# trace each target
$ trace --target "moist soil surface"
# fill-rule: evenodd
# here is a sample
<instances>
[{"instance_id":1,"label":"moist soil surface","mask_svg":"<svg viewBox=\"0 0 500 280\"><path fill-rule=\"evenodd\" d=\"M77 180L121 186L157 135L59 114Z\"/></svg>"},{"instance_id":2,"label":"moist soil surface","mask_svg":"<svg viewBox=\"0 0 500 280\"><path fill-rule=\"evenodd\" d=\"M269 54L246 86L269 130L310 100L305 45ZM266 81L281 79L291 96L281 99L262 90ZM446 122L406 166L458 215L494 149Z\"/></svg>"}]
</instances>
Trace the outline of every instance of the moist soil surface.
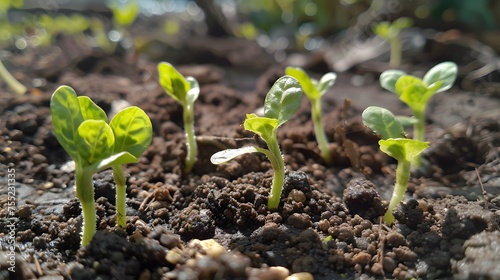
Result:
<instances>
[{"instance_id":1,"label":"moist soil surface","mask_svg":"<svg viewBox=\"0 0 500 280\"><path fill-rule=\"evenodd\" d=\"M425 167L413 171L404 201L394 212L397 221L390 227L381 220L391 195L395 179L396 162L378 150L378 138L361 123L361 112L369 105L385 106L396 114L411 115L395 95L380 88L378 78L380 61L338 74L337 82L324 97L323 109L325 127L334 161L331 165L322 161L315 140L308 99L304 97L298 113L279 129L278 136L287 169L286 180L278 210L270 211L267 204L273 173L270 163L263 155L249 153L219 167L210 163L209 157L218 150L262 143L241 126L246 114L258 110L273 82L284 73L284 64L275 63L253 44L232 43L220 40L219 47L199 47L192 56L176 60L180 73L197 78L201 86L201 92L195 104L195 122L199 155L192 173L184 174L185 141L181 107L159 87L156 68L158 60L116 55L106 56L91 50L55 47L45 51L25 50L10 58L18 66L17 77L27 85L35 81L39 87L22 96L13 95L2 83L0 134L0 217L0 279L284 279L293 273L296 279L408 279L500 279L500 273L500 148L499 101L497 97L457 85L431 99L426 129L430 147L424 154ZM60 85L70 85L80 95L89 96L111 116L125 106L137 105L151 117L154 133L153 143L137 163L127 165L127 225L124 230L115 225L115 187L111 170L106 170L94 176L98 231L88 248L79 248L82 217L79 201L75 197L74 165L53 134L49 107L51 94ZM15 219L8 212L7 177L15 169L16 205ZM15 272L9 272L8 240L11 221L15 224L16 243ZM437 63L429 61L413 66L405 65L407 71L420 75ZM326 71L325 63L306 65L307 70L320 74ZM243 44L247 57L234 55Z\"/></svg>"}]
</instances>

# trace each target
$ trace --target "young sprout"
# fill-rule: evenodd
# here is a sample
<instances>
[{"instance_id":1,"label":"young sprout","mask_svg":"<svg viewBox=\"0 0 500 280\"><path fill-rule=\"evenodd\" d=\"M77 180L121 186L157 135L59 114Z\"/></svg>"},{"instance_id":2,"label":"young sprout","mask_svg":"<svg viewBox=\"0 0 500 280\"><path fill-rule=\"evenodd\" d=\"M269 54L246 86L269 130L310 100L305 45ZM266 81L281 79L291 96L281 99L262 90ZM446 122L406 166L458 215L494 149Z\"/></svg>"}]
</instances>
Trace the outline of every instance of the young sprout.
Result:
<instances>
[{"instance_id":1,"label":"young sprout","mask_svg":"<svg viewBox=\"0 0 500 280\"><path fill-rule=\"evenodd\" d=\"M106 113L89 98L84 96L78 97L73 89L67 86L61 86L52 95L50 105L55 136L60 144L75 162L76 193L82 207L83 217L82 246L87 246L91 241L96 230L96 216L92 178L95 173L108 168L113 168L117 182L117 209L118 225L125 227L125 182L123 172L120 166L128 163L137 162L137 157L144 152L151 143L152 135L152 125L144 111L134 106L125 109L119 112L108 126Z\"/></svg>"},{"instance_id":2,"label":"young sprout","mask_svg":"<svg viewBox=\"0 0 500 280\"><path fill-rule=\"evenodd\" d=\"M185 77L181 74L169 63L165 62L158 63L159 80L161 85L168 95L169 95L182 105L183 109L183 116L184 128L187 139L187 154L185 162L185 172L190 173L197 159L197 146L194 128L194 103L199 96L200 88L198 83L194 77Z\"/></svg>"},{"instance_id":3,"label":"young sprout","mask_svg":"<svg viewBox=\"0 0 500 280\"><path fill-rule=\"evenodd\" d=\"M287 75L292 76L300 82L304 93L311 102L311 113L315 132L315 136L319 146L323 159L327 164L331 164L332 160L327 138L322 121L322 117L321 98L336 81L336 74L332 72L323 75L319 81L311 78L302 68L287 67L285 71Z\"/></svg>"},{"instance_id":4,"label":"young sprout","mask_svg":"<svg viewBox=\"0 0 500 280\"><path fill-rule=\"evenodd\" d=\"M28 89L16 79L12 76L12 75L5 67L1 60L0 61L0 79L3 79L7 86L15 93L19 95L24 95Z\"/></svg>"},{"instance_id":5,"label":"young sprout","mask_svg":"<svg viewBox=\"0 0 500 280\"><path fill-rule=\"evenodd\" d=\"M414 159L420 155L423 151L429 147L429 142L425 142L411 139L403 138L404 134L403 127L390 111L381 107L371 106L363 110L362 117L363 123L381 137L379 144L381 151L397 160L396 178L396 182L392 196L387 211L384 216L384 219L390 226L395 219L392 213L395 207L401 202L406 191L409 180L411 163Z\"/></svg>"},{"instance_id":6,"label":"young sprout","mask_svg":"<svg viewBox=\"0 0 500 280\"><path fill-rule=\"evenodd\" d=\"M425 114L427 104L431 97L438 93L449 89L454 83L456 79L458 70L456 64L452 62L444 62L435 66L426 73L422 79L409 75L402 71L396 70L388 70L383 72L380 77L380 83L382 87L398 95L400 99L411 109L415 118L414 125L413 139L420 141L425 141ZM420 156L417 156L414 163L415 167L421 167L421 162Z\"/></svg>"},{"instance_id":7,"label":"young sprout","mask_svg":"<svg viewBox=\"0 0 500 280\"><path fill-rule=\"evenodd\" d=\"M401 30L405 28L411 27L413 23L412 19L405 17L397 19L391 23L387 21L380 22L375 24L373 28L374 33L389 42L391 50L390 55L390 67L399 67L401 63L402 51L402 46L401 41L399 35Z\"/></svg>"},{"instance_id":8,"label":"young sprout","mask_svg":"<svg viewBox=\"0 0 500 280\"><path fill-rule=\"evenodd\" d=\"M271 192L268 201L268 209L277 209L279 205L282 190L285 180L285 164L277 140L277 132L278 128L290 119L298 109L301 100L302 94L301 86L295 78L288 76L283 76L275 82L265 98L264 107L264 116L260 117L254 114L247 114L244 123L244 128L249 131L253 132L262 138L267 145L267 149L255 146L248 146L237 149L231 149L220 151L211 156L211 162L214 164L220 164L228 161L242 154L257 152L263 153L270 161L274 171Z\"/></svg>"}]
</instances>

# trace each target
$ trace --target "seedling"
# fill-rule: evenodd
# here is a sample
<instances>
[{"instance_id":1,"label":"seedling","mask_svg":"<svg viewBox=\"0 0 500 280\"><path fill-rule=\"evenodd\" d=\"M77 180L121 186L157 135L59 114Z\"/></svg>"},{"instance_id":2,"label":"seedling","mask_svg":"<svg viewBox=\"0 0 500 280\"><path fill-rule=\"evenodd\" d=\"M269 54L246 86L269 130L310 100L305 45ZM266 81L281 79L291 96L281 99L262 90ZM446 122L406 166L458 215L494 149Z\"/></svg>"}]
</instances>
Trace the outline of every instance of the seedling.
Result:
<instances>
[{"instance_id":1,"label":"seedling","mask_svg":"<svg viewBox=\"0 0 500 280\"><path fill-rule=\"evenodd\" d=\"M382 87L398 95L400 99L411 109L415 118L413 136L415 140L424 141L425 137L425 114L427 104L431 97L438 93L449 89L454 83L456 79L458 70L456 64L452 62L443 62L433 67L424 75L423 79L410 75L398 70L388 70L383 72L380 77L380 83ZM421 158L417 156L414 163L415 167L421 167Z\"/></svg>"},{"instance_id":2,"label":"seedling","mask_svg":"<svg viewBox=\"0 0 500 280\"><path fill-rule=\"evenodd\" d=\"M147 115L140 108L133 106L127 108L117 113L108 126L106 113L89 98L84 96L77 97L76 92L68 86L60 86L52 96L50 105L55 135L58 141L75 162L76 194L81 203L84 221L81 242L82 246L87 246L91 241L96 230L96 216L92 178L95 173L108 168L113 168L115 180L117 184L117 224L125 228L125 178L121 165L129 163L136 162L138 157L145 151L152 141L152 125Z\"/></svg>"},{"instance_id":3,"label":"seedling","mask_svg":"<svg viewBox=\"0 0 500 280\"><path fill-rule=\"evenodd\" d=\"M181 104L183 108L183 116L184 128L187 140L187 155L185 161L185 172L190 173L197 159L197 146L194 128L194 103L199 96L200 88L196 79L192 77L185 77L181 74L169 63L165 62L158 63L159 80L161 85L168 95Z\"/></svg>"},{"instance_id":4,"label":"seedling","mask_svg":"<svg viewBox=\"0 0 500 280\"><path fill-rule=\"evenodd\" d=\"M28 89L13 76L12 75L5 67L1 60L0 61L0 77L13 92L19 95L24 95Z\"/></svg>"},{"instance_id":5,"label":"seedling","mask_svg":"<svg viewBox=\"0 0 500 280\"><path fill-rule=\"evenodd\" d=\"M263 148L256 146L247 146L237 149L231 149L220 151L211 156L211 162L214 164L220 164L228 161L240 155L257 152L263 153L270 161L274 171L271 192L268 201L268 209L277 209L279 205L282 190L285 180L285 164L277 140L277 132L278 128L290 119L298 109L301 100L302 94L301 86L295 78L288 76L283 76L275 82L266 96L264 104L264 116L260 117L255 114L247 114L244 123L244 128L249 131L253 132L265 141L267 148Z\"/></svg>"},{"instance_id":6,"label":"seedling","mask_svg":"<svg viewBox=\"0 0 500 280\"><path fill-rule=\"evenodd\" d=\"M311 102L311 114L315 132L315 136L319 146L323 159L327 164L331 164L332 160L327 138L322 121L322 117L321 98L336 81L336 74L332 72L323 75L319 81L309 77L309 76L302 68L286 67L286 74L292 76L300 82L304 93Z\"/></svg>"},{"instance_id":7,"label":"seedling","mask_svg":"<svg viewBox=\"0 0 500 280\"><path fill-rule=\"evenodd\" d=\"M385 21L375 24L373 28L374 33L386 40L390 43L390 50L391 48L390 57L390 67L399 67L401 63L402 51L402 45L401 40L399 36L401 30L408 27L412 26L413 22L410 18L403 17L398 19L397 19L391 23L387 21Z\"/></svg>"},{"instance_id":8,"label":"seedling","mask_svg":"<svg viewBox=\"0 0 500 280\"><path fill-rule=\"evenodd\" d=\"M379 144L381 151L397 160L396 179L395 187L387 211L384 216L384 219L390 226L395 219L392 213L394 209L402 200L409 181L411 162L429 147L429 142L425 142L411 139L404 138L404 132L403 127L390 111L380 107L372 106L364 110L362 114L363 123L381 137Z\"/></svg>"}]
</instances>

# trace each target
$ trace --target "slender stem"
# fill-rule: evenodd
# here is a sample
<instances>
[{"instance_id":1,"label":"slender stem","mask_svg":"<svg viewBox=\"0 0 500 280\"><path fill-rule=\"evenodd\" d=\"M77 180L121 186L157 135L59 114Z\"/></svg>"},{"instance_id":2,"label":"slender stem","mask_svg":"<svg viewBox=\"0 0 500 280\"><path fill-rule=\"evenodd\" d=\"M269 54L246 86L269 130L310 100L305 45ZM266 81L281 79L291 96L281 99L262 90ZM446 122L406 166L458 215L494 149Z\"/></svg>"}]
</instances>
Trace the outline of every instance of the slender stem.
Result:
<instances>
[{"instance_id":1,"label":"slender stem","mask_svg":"<svg viewBox=\"0 0 500 280\"><path fill-rule=\"evenodd\" d=\"M314 127L316 140L317 140L322 157L327 164L331 164L332 160L327 138L323 125L322 120L321 100L322 99L318 98L311 101L312 109L311 113Z\"/></svg>"},{"instance_id":2,"label":"slender stem","mask_svg":"<svg viewBox=\"0 0 500 280\"><path fill-rule=\"evenodd\" d=\"M117 165L118 166L113 166L113 172L114 180L116 184L116 213L117 225L122 228L126 228L126 181L124 172L121 166Z\"/></svg>"},{"instance_id":3,"label":"slender stem","mask_svg":"<svg viewBox=\"0 0 500 280\"><path fill-rule=\"evenodd\" d=\"M81 204L83 216L83 226L81 244L83 246L89 245L96 231L96 214L94 198L94 189L92 179L93 173L81 168L77 166L76 171L76 194Z\"/></svg>"},{"instance_id":4,"label":"slender stem","mask_svg":"<svg viewBox=\"0 0 500 280\"><path fill-rule=\"evenodd\" d=\"M392 224L395 218L392 213L395 207L401 202L406 191L409 180L410 170L411 163L406 160L400 160L397 167L396 174L396 182L392 197L388 207L388 209L384 216L384 220L390 225Z\"/></svg>"},{"instance_id":5,"label":"slender stem","mask_svg":"<svg viewBox=\"0 0 500 280\"><path fill-rule=\"evenodd\" d=\"M398 67L401 65L402 47L401 41L397 35L396 37L390 40L391 49L390 54L390 66L394 68Z\"/></svg>"},{"instance_id":6,"label":"slender stem","mask_svg":"<svg viewBox=\"0 0 500 280\"><path fill-rule=\"evenodd\" d=\"M198 154L197 147L196 138L194 128L194 115L193 104L187 104L183 109L183 114L184 128L186 133L187 143L187 154L185 162L185 172L190 173L194 164L197 160L197 152Z\"/></svg>"},{"instance_id":7,"label":"slender stem","mask_svg":"<svg viewBox=\"0 0 500 280\"><path fill-rule=\"evenodd\" d=\"M419 111L413 110L414 117L417 119L416 123L414 124L413 139L419 141L423 142L425 139L425 110ZM413 166L417 168L421 167L422 164L421 159L421 155L418 155L413 158L412 162Z\"/></svg>"},{"instance_id":8,"label":"slender stem","mask_svg":"<svg viewBox=\"0 0 500 280\"><path fill-rule=\"evenodd\" d=\"M19 95L23 95L26 93L27 89L26 87L14 78L11 74L5 67L1 60L0 61L0 78L2 78L10 89L14 91L15 93Z\"/></svg>"},{"instance_id":9,"label":"slender stem","mask_svg":"<svg viewBox=\"0 0 500 280\"><path fill-rule=\"evenodd\" d=\"M275 129L272 134L271 139L264 139L268 146L268 150L257 148L258 151L264 153L269 159L273 167L274 173L271 190L268 201L268 209L277 209L279 205L281 194L285 180L285 164L282 156L280 150L277 140L277 129Z\"/></svg>"}]
</instances>

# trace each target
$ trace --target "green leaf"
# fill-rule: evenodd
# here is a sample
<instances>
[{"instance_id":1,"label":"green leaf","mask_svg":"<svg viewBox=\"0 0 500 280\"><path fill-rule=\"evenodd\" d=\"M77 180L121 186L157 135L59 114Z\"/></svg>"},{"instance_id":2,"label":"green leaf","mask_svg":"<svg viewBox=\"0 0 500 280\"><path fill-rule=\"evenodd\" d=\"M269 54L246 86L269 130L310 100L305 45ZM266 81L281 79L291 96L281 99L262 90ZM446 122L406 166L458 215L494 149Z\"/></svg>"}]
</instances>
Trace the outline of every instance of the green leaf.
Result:
<instances>
[{"instance_id":1,"label":"green leaf","mask_svg":"<svg viewBox=\"0 0 500 280\"><path fill-rule=\"evenodd\" d=\"M379 79L381 87L389 91L397 94L396 91L395 87L396 83L400 77L406 74L405 72L398 70L386 70L381 74Z\"/></svg>"},{"instance_id":2,"label":"green leaf","mask_svg":"<svg viewBox=\"0 0 500 280\"><path fill-rule=\"evenodd\" d=\"M135 106L131 106L122 110L116 114L110 122L110 126L114 134L114 152L116 153L126 151L138 158L150 146L152 139L152 125L150 120L146 113L141 109Z\"/></svg>"},{"instance_id":3,"label":"green leaf","mask_svg":"<svg viewBox=\"0 0 500 280\"><path fill-rule=\"evenodd\" d=\"M396 81L395 86L395 93L399 96L401 96L409 86L414 85L418 85L423 87L427 90L427 86L421 79L411 75L403 75Z\"/></svg>"},{"instance_id":4,"label":"green leaf","mask_svg":"<svg viewBox=\"0 0 500 280\"><path fill-rule=\"evenodd\" d=\"M380 135L381 139L397 138L404 137L404 131L403 127L399 121L397 121L393 114L387 109L375 106L370 106L363 111L362 116L362 120L364 124L377 134Z\"/></svg>"},{"instance_id":5,"label":"green leaf","mask_svg":"<svg viewBox=\"0 0 500 280\"><path fill-rule=\"evenodd\" d=\"M290 76L283 76L277 80L268 93L264 103L264 115L266 118L277 119L279 126L288 121L298 109L300 105L302 94L302 90L299 82L294 78Z\"/></svg>"},{"instance_id":6,"label":"green leaf","mask_svg":"<svg viewBox=\"0 0 500 280\"><path fill-rule=\"evenodd\" d=\"M114 19L117 24L123 27L126 27L132 24L135 20L140 11L139 4L137 0L129 0L124 3L118 3L118 1L112 1L117 3L115 3L109 7L113 14Z\"/></svg>"},{"instance_id":7,"label":"green leaf","mask_svg":"<svg viewBox=\"0 0 500 280\"><path fill-rule=\"evenodd\" d=\"M374 25L372 29L375 34L385 39L389 39L389 33L390 23L386 21L384 21Z\"/></svg>"},{"instance_id":8,"label":"green leaf","mask_svg":"<svg viewBox=\"0 0 500 280\"><path fill-rule=\"evenodd\" d=\"M322 97L328 90L329 90L329 88L333 86L336 81L337 76L335 73L331 72L329 72L322 76L323 77L319 80L318 89Z\"/></svg>"},{"instance_id":9,"label":"green leaf","mask_svg":"<svg viewBox=\"0 0 500 280\"><path fill-rule=\"evenodd\" d=\"M436 93L444 91L452 87L457 77L458 69L457 65L452 62L444 62L435 66L428 71L424 76L423 80L430 88L436 83L441 82L440 86L437 88Z\"/></svg>"},{"instance_id":10,"label":"green leaf","mask_svg":"<svg viewBox=\"0 0 500 280\"><path fill-rule=\"evenodd\" d=\"M379 140L380 150L399 161L404 160L411 162L416 156L420 155L423 151L429 147L429 142L424 142L416 140L404 138L392 138L384 140L385 139Z\"/></svg>"},{"instance_id":11,"label":"green leaf","mask_svg":"<svg viewBox=\"0 0 500 280\"><path fill-rule=\"evenodd\" d=\"M121 152L112 155L98 162L93 165L94 170L99 171L109 168L113 166L122 165L130 163L135 163L139 160L136 157L131 154L127 152Z\"/></svg>"},{"instance_id":12,"label":"green leaf","mask_svg":"<svg viewBox=\"0 0 500 280\"><path fill-rule=\"evenodd\" d=\"M85 96L80 96L79 95L78 100L82 115L85 121L86 120L102 120L106 122L108 121L107 115L106 114L102 108L101 108L92 101L89 97Z\"/></svg>"},{"instance_id":13,"label":"green leaf","mask_svg":"<svg viewBox=\"0 0 500 280\"><path fill-rule=\"evenodd\" d=\"M279 125L278 120L273 118L259 117L254 114L247 114L244 123L244 129L255 133L267 142L268 140L273 138L273 132Z\"/></svg>"},{"instance_id":14,"label":"green leaf","mask_svg":"<svg viewBox=\"0 0 500 280\"><path fill-rule=\"evenodd\" d=\"M164 89L168 95L169 95L173 98L178 102L182 104L186 104L187 100L187 94L190 89L190 82L181 74L169 63L165 62L158 63L159 80L160 84Z\"/></svg>"},{"instance_id":15,"label":"green leaf","mask_svg":"<svg viewBox=\"0 0 500 280\"><path fill-rule=\"evenodd\" d=\"M404 127L409 127L413 125L418 122L418 119L413 116L395 116L396 121L397 121Z\"/></svg>"},{"instance_id":16,"label":"green leaf","mask_svg":"<svg viewBox=\"0 0 500 280\"><path fill-rule=\"evenodd\" d=\"M411 27L413 25L413 21L411 18L405 17L401 17L392 22L391 27L392 27L399 31L405 28Z\"/></svg>"},{"instance_id":17,"label":"green leaf","mask_svg":"<svg viewBox=\"0 0 500 280\"><path fill-rule=\"evenodd\" d=\"M187 100L188 104L192 104L196 101L198 97L200 92L200 88L198 82L195 78L191 77L187 77L186 79L190 85L187 94Z\"/></svg>"},{"instance_id":18,"label":"green leaf","mask_svg":"<svg viewBox=\"0 0 500 280\"><path fill-rule=\"evenodd\" d=\"M321 94L310 77L309 76L304 70L298 67L287 67L285 71L286 74L296 79L300 84L304 93L310 100L314 100L320 98Z\"/></svg>"},{"instance_id":19,"label":"green leaf","mask_svg":"<svg viewBox=\"0 0 500 280\"><path fill-rule=\"evenodd\" d=\"M75 142L78 148L78 152L80 156L82 166L84 167L92 165L108 157L113 153L114 137L112 129L105 121L99 120L86 120L78 127Z\"/></svg>"},{"instance_id":20,"label":"green leaf","mask_svg":"<svg viewBox=\"0 0 500 280\"><path fill-rule=\"evenodd\" d=\"M76 163L79 159L79 155L75 141L77 130L81 123L84 121L79 104L76 92L71 87L65 86L60 86L52 95L50 103L53 127L55 135L58 141L64 149Z\"/></svg>"},{"instance_id":21,"label":"green leaf","mask_svg":"<svg viewBox=\"0 0 500 280\"><path fill-rule=\"evenodd\" d=\"M409 84L411 85L406 86L403 92L400 96L400 100L407 104L414 112L423 112L429 99L433 96L435 92L431 90L427 89L427 87L422 83Z\"/></svg>"},{"instance_id":22,"label":"green leaf","mask_svg":"<svg viewBox=\"0 0 500 280\"><path fill-rule=\"evenodd\" d=\"M229 149L221 151L218 152L212 155L210 159L213 164L219 164L227 162L239 156L244 154L253 153L258 151L255 147L251 146L246 146L241 148L235 149Z\"/></svg>"}]
</instances>

